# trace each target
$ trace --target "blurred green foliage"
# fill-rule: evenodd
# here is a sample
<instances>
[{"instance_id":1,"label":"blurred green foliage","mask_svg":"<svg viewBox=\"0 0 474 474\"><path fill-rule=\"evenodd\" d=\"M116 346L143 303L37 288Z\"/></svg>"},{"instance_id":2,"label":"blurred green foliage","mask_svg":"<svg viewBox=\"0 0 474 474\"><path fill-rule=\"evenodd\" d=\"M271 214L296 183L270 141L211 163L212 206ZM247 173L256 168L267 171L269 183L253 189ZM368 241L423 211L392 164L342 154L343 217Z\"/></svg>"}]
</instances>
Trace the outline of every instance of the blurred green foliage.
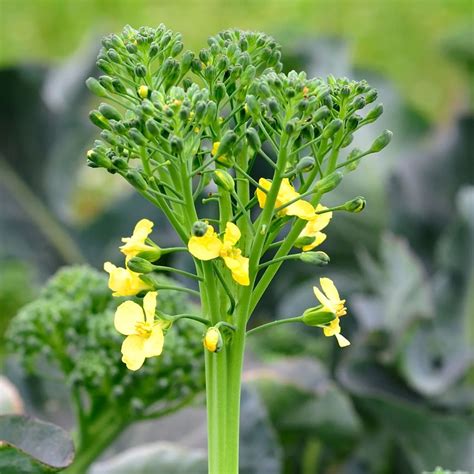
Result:
<instances>
[{"instance_id":1,"label":"blurred green foliage","mask_svg":"<svg viewBox=\"0 0 474 474\"><path fill-rule=\"evenodd\" d=\"M209 0L202 2L191 0L179 0L172 2L155 2L147 0L83 0L76 2L66 2L62 0L2 0L0 6L0 63L7 64L35 60L46 61L66 57L79 46L89 32L101 33L118 30L125 24L155 26L162 22L172 29L183 32L187 45L194 49L202 46L210 34L228 27L263 30L276 35L285 47L305 35L337 36L349 41L353 46L353 57L357 66L374 70L390 77L406 97L422 112L433 119L444 121L462 100L464 87L459 71L452 68L448 59L441 52L440 41L451 32L467 24L473 8L471 0L434 0L429 2L408 0L388 1L367 0L363 2L340 0L281 0L235 1Z\"/></svg>"}]
</instances>

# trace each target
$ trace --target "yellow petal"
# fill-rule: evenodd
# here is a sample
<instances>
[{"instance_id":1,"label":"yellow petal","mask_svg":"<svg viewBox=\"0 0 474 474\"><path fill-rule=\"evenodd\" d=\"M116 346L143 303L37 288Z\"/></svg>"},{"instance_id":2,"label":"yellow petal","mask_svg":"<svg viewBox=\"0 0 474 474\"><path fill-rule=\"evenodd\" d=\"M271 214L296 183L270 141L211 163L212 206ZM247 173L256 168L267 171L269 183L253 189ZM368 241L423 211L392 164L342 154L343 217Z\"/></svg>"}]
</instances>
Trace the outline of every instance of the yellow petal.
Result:
<instances>
[{"instance_id":1,"label":"yellow petal","mask_svg":"<svg viewBox=\"0 0 474 474\"><path fill-rule=\"evenodd\" d=\"M162 328L158 325L155 325L152 330L151 333L144 343L144 351L145 357L159 356L162 352L164 341L164 336Z\"/></svg>"},{"instance_id":2,"label":"yellow petal","mask_svg":"<svg viewBox=\"0 0 474 474\"><path fill-rule=\"evenodd\" d=\"M264 208L266 200L267 193L263 191L259 188L256 188L256 193L260 208ZM259 180L259 184L263 189L267 191L270 189L271 185L271 181L268 180L264 178L260 178Z\"/></svg>"},{"instance_id":3,"label":"yellow petal","mask_svg":"<svg viewBox=\"0 0 474 474\"><path fill-rule=\"evenodd\" d=\"M151 325L153 324L154 320L156 305L157 292L148 292L145 296L143 300L143 307L146 319L146 322Z\"/></svg>"},{"instance_id":4,"label":"yellow petal","mask_svg":"<svg viewBox=\"0 0 474 474\"><path fill-rule=\"evenodd\" d=\"M314 225L314 231L320 231L324 229L329 223L332 218L333 214L332 210L331 212L327 212L320 214L316 214L317 217L314 220L313 227ZM317 206L315 211L320 212L327 209L327 207L320 204Z\"/></svg>"},{"instance_id":5,"label":"yellow petal","mask_svg":"<svg viewBox=\"0 0 474 474\"><path fill-rule=\"evenodd\" d=\"M218 257L223 244L219 239L212 226L208 226L208 229L205 235L201 237L193 236L190 239L188 243L188 249L191 254L195 257L199 259L204 261L211 260Z\"/></svg>"},{"instance_id":6,"label":"yellow petal","mask_svg":"<svg viewBox=\"0 0 474 474\"><path fill-rule=\"evenodd\" d=\"M243 257L240 253L238 255L230 256L224 256L223 258L226 265L231 271L233 279L238 283L243 286L248 286L250 282L249 281L249 260L247 257Z\"/></svg>"},{"instance_id":7,"label":"yellow petal","mask_svg":"<svg viewBox=\"0 0 474 474\"><path fill-rule=\"evenodd\" d=\"M109 288L114 292L113 296L132 296L144 290L149 289L149 286L139 278L139 274L132 272L128 269L117 267L109 262L104 263L104 268L109 274Z\"/></svg>"},{"instance_id":8,"label":"yellow petal","mask_svg":"<svg viewBox=\"0 0 474 474\"><path fill-rule=\"evenodd\" d=\"M332 280L328 278L320 278L320 284L322 289L327 296L329 300L330 300L335 303L340 301L340 297L338 291L335 286Z\"/></svg>"},{"instance_id":9,"label":"yellow petal","mask_svg":"<svg viewBox=\"0 0 474 474\"><path fill-rule=\"evenodd\" d=\"M146 219L141 219L136 225L134 229L133 233L131 237L122 238L122 241L126 244L120 247L121 252L125 254L129 258L130 258L136 255L140 252L149 250L153 250L153 247L145 244L145 240L151 232L154 224L150 220Z\"/></svg>"},{"instance_id":10,"label":"yellow petal","mask_svg":"<svg viewBox=\"0 0 474 474\"><path fill-rule=\"evenodd\" d=\"M339 318L336 317L335 319L331 321L328 325L323 328L324 334L326 337L330 337L339 334L341 329L340 328Z\"/></svg>"},{"instance_id":11,"label":"yellow petal","mask_svg":"<svg viewBox=\"0 0 474 474\"><path fill-rule=\"evenodd\" d=\"M145 358L144 346L145 340L143 337L136 335L129 335L122 343L121 351L123 356L122 361L126 364L128 369L136 371L143 365Z\"/></svg>"},{"instance_id":12,"label":"yellow petal","mask_svg":"<svg viewBox=\"0 0 474 474\"><path fill-rule=\"evenodd\" d=\"M349 346L351 344L349 340L345 338L342 334L335 334L338 343L341 348Z\"/></svg>"},{"instance_id":13,"label":"yellow petal","mask_svg":"<svg viewBox=\"0 0 474 474\"><path fill-rule=\"evenodd\" d=\"M241 233L239 229L235 224L231 222L227 222L224 237L224 244L230 245L233 246L237 243L241 236Z\"/></svg>"},{"instance_id":14,"label":"yellow petal","mask_svg":"<svg viewBox=\"0 0 474 474\"><path fill-rule=\"evenodd\" d=\"M120 333L124 335L131 335L136 333L136 324L144 321L144 316L142 308L136 303L131 301L126 301L118 306L115 313L114 322L115 329Z\"/></svg>"},{"instance_id":15,"label":"yellow petal","mask_svg":"<svg viewBox=\"0 0 474 474\"><path fill-rule=\"evenodd\" d=\"M321 243L325 241L327 236L324 233L320 232L315 232L317 233L312 236L314 237L314 241L310 244L302 247L303 252L304 251L309 251L320 245Z\"/></svg>"},{"instance_id":16,"label":"yellow petal","mask_svg":"<svg viewBox=\"0 0 474 474\"><path fill-rule=\"evenodd\" d=\"M315 210L313 206L308 202L303 200L299 200L290 205L282 210L282 214L292 216L296 216L300 218L308 221L314 218L315 214Z\"/></svg>"},{"instance_id":17,"label":"yellow petal","mask_svg":"<svg viewBox=\"0 0 474 474\"><path fill-rule=\"evenodd\" d=\"M284 178L282 181L278 194L278 197L283 203L288 202L296 198L300 195L291 184L288 178Z\"/></svg>"},{"instance_id":18,"label":"yellow petal","mask_svg":"<svg viewBox=\"0 0 474 474\"><path fill-rule=\"evenodd\" d=\"M313 287L313 290L315 295L318 300L323 306L327 308L331 308L332 304L330 300L326 297L326 295L321 292L319 288L315 287ZM335 311L329 310L331 311L335 313Z\"/></svg>"}]
</instances>

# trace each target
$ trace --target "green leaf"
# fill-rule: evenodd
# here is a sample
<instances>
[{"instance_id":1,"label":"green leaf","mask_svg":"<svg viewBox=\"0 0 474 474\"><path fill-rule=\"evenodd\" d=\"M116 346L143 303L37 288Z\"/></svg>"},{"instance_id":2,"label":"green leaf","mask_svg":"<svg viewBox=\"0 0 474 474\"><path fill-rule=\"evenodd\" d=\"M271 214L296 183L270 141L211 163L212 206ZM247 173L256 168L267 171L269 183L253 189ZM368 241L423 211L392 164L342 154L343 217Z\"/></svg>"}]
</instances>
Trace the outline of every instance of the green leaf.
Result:
<instances>
[{"instance_id":1,"label":"green leaf","mask_svg":"<svg viewBox=\"0 0 474 474\"><path fill-rule=\"evenodd\" d=\"M68 433L58 426L22 415L5 415L0 417L0 472L20 474L33 474L56 472L68 467L72 463L74 456L74 449L72 441Z\"/></svg>"},{"instance_id":2,"label":"green leaf","mask_svg":"<svg viewBox=\"0 0 474 474\"><path fill-rule=\"evenodd\" d=\"M148 474L152 473L175 474L207 474L207 458L205 453L200 450L196 450L184 449L172 443L159 442L152 443L129 449L103 462L94 464L90 470L90 474Z\"/></svg>"}]
</instances>

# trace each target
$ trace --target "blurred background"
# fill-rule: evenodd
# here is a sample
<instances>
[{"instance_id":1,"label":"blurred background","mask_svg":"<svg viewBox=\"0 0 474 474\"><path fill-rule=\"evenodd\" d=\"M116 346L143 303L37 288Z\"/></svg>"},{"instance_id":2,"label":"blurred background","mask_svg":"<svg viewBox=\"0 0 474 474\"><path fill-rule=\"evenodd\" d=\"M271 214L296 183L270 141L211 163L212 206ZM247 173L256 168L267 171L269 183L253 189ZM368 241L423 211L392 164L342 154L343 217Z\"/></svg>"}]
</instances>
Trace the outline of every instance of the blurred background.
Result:
<instances>
[{"instance_id":1,"label":"blurred background","mask_svg":"<svg viewBox=\"0 0 474 474\"><path fill-rule=\"evenodd\" d=\"M97 102L84 86L86 77L97 74L95 62L101 36L121 30L125 24L155 26L161 23L183 34L186 47L198 51L209 36L229 27L263 30L282 44L285 69L305 70L311 76L343 76L366 80L378 90L386 112L377 123L362 131L355 144L364 148L386 127L394 132L393 142L377 157L367 159L324 204L336 205L360 194L368 199L362 215L335 215L327 230L328 238L322 247L332 258L324 274L335 280L350 310L342 328L353 344L342 352L313 328L287 327L251 338L245 372L242 445L242 472L267 474L360 473L411 473L444 469L474 471L474 379L473 358L474 336L474 77L473 0L365 0L189 1L157 2L137 0L0 0L0 367L4 375L0 389L0 412L24 410L69 429L75 423L68 407L67 382L50 382L37 374L33 384L4 340L6 328L21 308L39 295L46 280L62 266L84 264L100 269L104 260L118 261L117 243L141 216L155 220L160 245L176 244L176 238L161 215L115 176L85 166L85 153L97 134L87 115ZM154 472L142 454L142 471L125 468L134 451L147 442L152 450L185 448L175 458L193 457L194 467L181 471L169 466L159 472L201 472L205 437L203 408L199 404L162 420L136 424L121 436L91 472ZM282 278L276 279L255 315L254 324L295 314L313 304L311 288L321 275L289 261ZM133 451L126 460L115 454L127 447Z\"/></svg>"}]
</instances>

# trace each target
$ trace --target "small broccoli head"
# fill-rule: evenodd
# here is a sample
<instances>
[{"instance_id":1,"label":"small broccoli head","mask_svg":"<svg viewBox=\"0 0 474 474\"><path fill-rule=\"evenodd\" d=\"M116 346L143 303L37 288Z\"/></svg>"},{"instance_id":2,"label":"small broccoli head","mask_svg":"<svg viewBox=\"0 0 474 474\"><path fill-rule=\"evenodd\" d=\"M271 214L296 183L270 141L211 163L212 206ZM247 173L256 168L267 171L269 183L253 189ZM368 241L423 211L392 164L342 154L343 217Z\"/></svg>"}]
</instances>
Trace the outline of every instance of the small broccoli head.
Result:
<instances>
[{"instance_id":1,"label":"small broccoli head","mask_svg":"<svg viewBox=\"0 0 474 474\"><path fill-rule=\"evenodd\" d=\"M122 423L145 416L150 412L152 405L160 405L160 411L180 403L204 387L202 347L199 335L200 328L191 321L181 321L173 327L166 336L165 349L161 356L152 358L137 372L130 372L121 361L120 349L123 338L115 329L113 323L115 309L124 299L114 298L108 288L106 276L86 266L76 266L62 269L46 284L38 299L24 307L13 320L7 332L7 339L10 350L16 353L25 367L34 374L41 375L39 361L46 360L61 372L67 385L73 390L79 391L91 413L105 406L116 407L116 414L122 418ZM180 292L160 291L159 308L169 314L192 312L192 303ZM171 282L168 278L162 277L164 284Z\"/></svg>"}]
</instances>

